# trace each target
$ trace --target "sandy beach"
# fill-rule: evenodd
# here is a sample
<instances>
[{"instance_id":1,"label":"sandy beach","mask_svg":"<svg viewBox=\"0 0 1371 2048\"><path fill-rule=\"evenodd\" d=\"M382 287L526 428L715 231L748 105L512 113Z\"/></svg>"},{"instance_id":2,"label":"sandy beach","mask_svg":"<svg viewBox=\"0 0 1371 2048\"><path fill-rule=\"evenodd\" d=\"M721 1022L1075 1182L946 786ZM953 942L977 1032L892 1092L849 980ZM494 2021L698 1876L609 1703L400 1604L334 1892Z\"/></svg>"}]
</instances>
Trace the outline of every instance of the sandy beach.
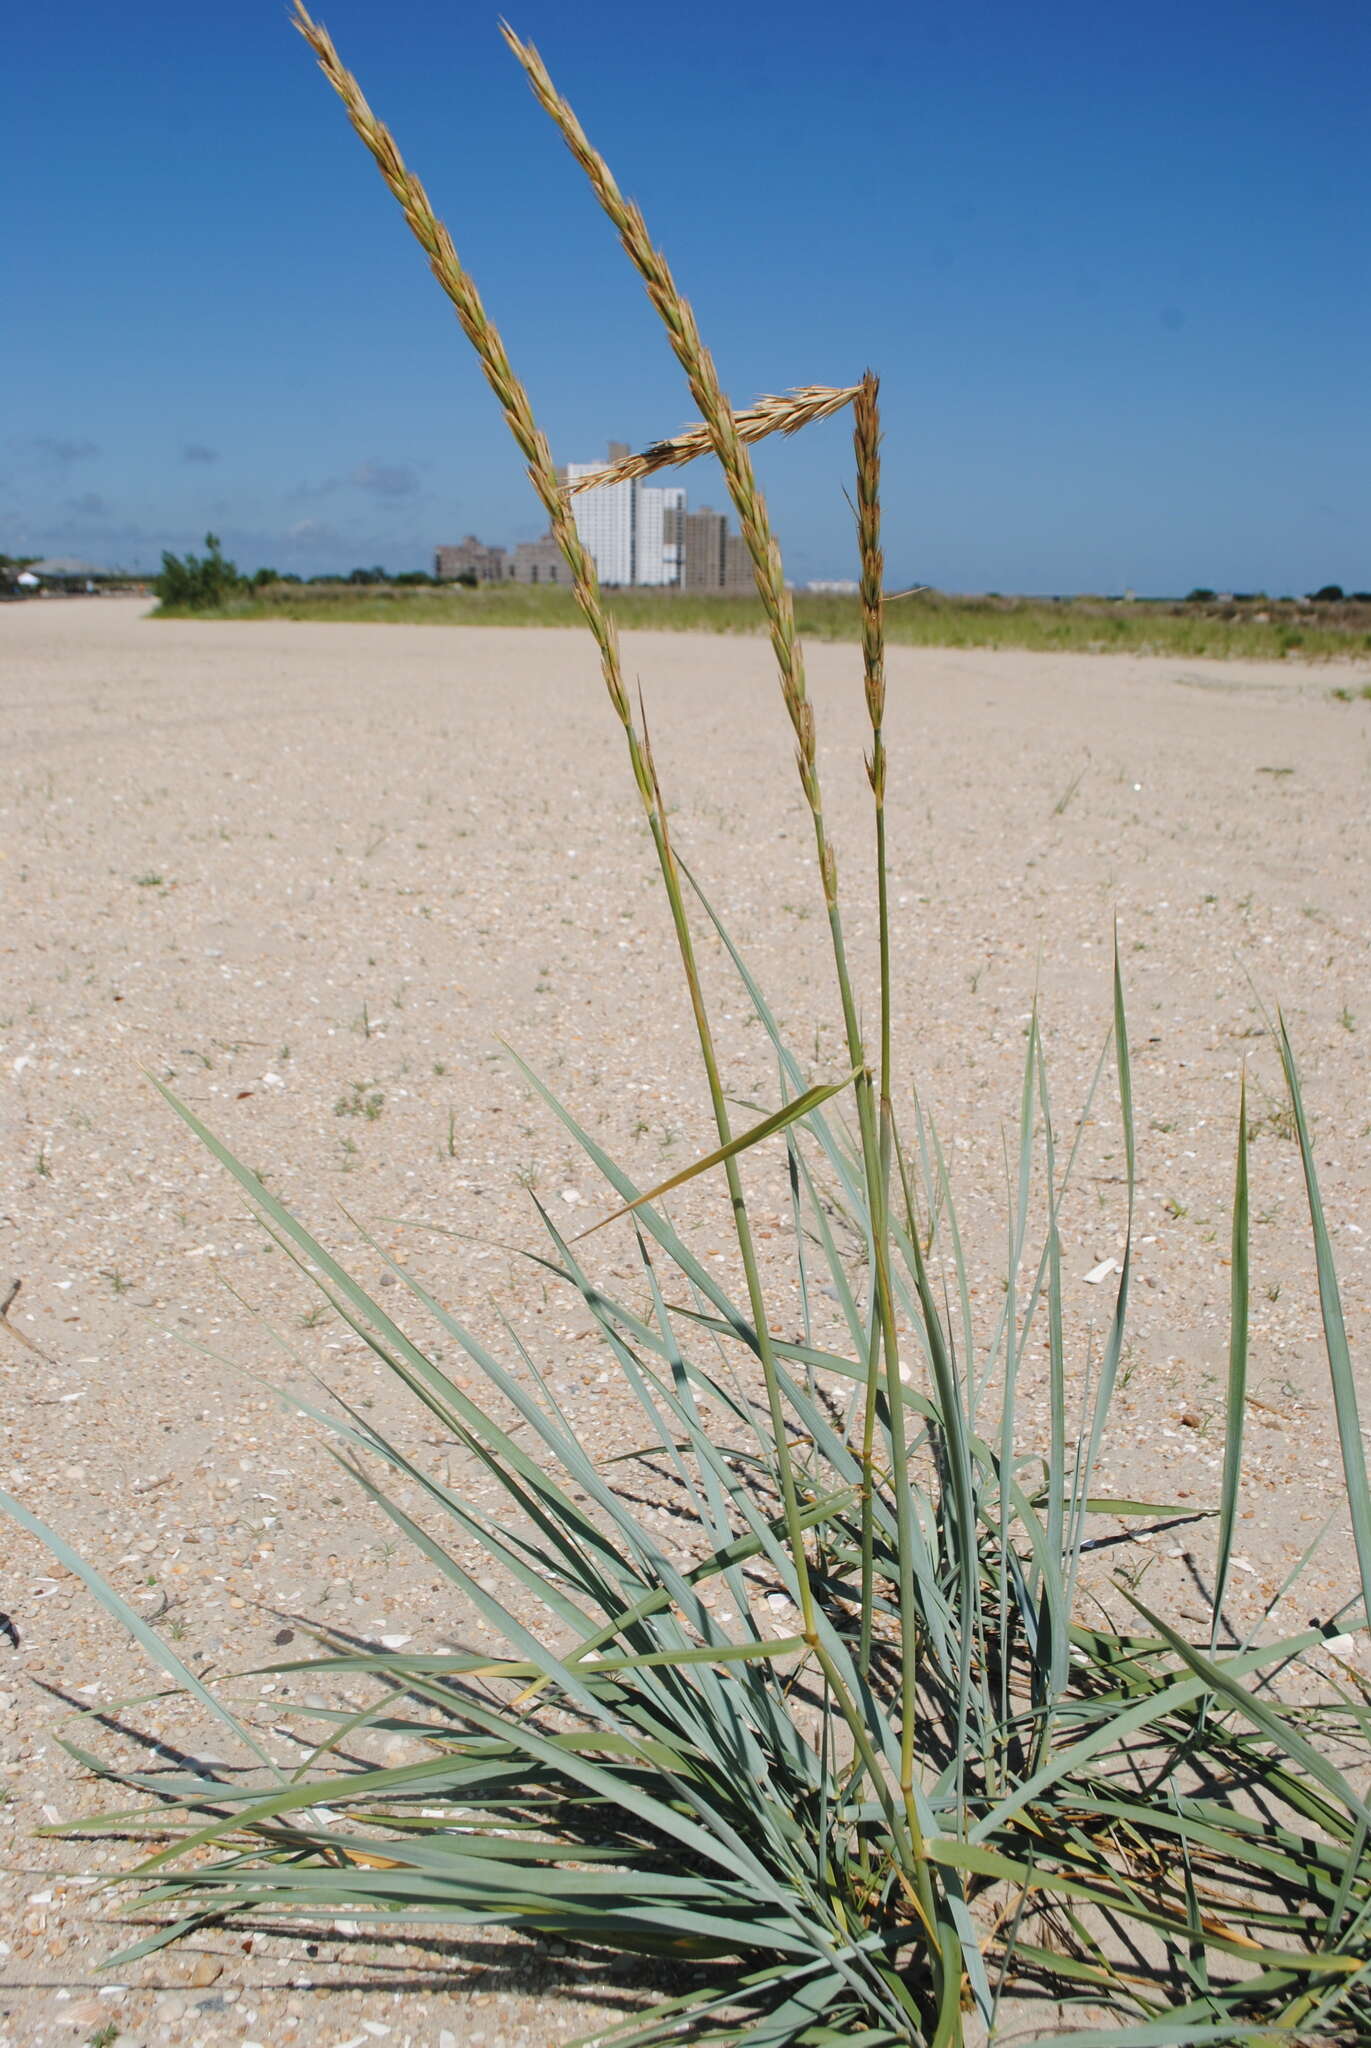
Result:
<instances>
[{"instance_id":1,"label":"sandy beach","mask_svg":"<svg viewBox=\"0 0 1371 2048\"><path fill-rule=\"evenodd\" d=\"M202 1671L239 1671L308 1649L307 1618L436 1647L480 1632L388 1539L308 1423L282 1411L270 1388L317 1372L426 1456L425 1425L253 1224L232 1183L156 1094L162 1079L369 1283L386 1284L362 1225L485 1335L510 1316L598 1450L624 1449L622 1409L584 1322L519 1256L538 1234L530 1192L577 1219L601 1213L593 1174L509 1064L508 1040L645 1184L711 1148L706 1102L648 839L588 638L560 631L153 622L137 600L113 599L0 606L0 950L0 1294L21 1281L0 1337L6 1389L0 1483L66 1537ZM1300 1060L1354 1356L1363 1355L1371 1295L1371 901L1366 860L1371 701L1334 698L1371 678L1360 668L895 648L890 659L892 892L901 1080L935 1116L954 1167L978 1286L1002 1266L1003 1133L1017 1115L1026 1019L1039 999L1057 1104L1080 1102L1109 1024L1115 920L1129 1004L1139 1136L1136 1306L1106 1476L1122 1490L1213 1503L1229 1280L1225 1264L1240 1072L1247 1067L1255 1222L1249 1476L1234 1613L1253 1622L1342 1497L1302 1182L1267 1020L1281 1006ZM630 2007L632 1972L486 1933L383 1943L335 1921L316 1935L210 1931L107 1982L94 1966L130 1938L114 1901L66 1874L129 1864L136 1846L37 1840L41 1825L127 1802L83 1775L59 1741L92 1742L77 1713L103 1711L110 1753L133 1761L132 1726L205 1759L223 1738L179 1703L114 1710L159 1685L141 1654L40 1544L6 1524L0 1719L4 1775L0 2048L83 2041L116 2023L121 2046L389 2042L391 2048L503 2048L571 2039ZM817 1079L841 1071L826 930L788 731L763 640L626 635L625 673L642 684L676 837ZM808 662L855 962L870 989L874 940L859 652L823 645ZM1082 1332L1106 1318L1110 1291L1084 1279L1122 1246L1121 1170L1103 1138L1067 1244L1070 1308ZM771 1105L774 1065L715 949L706 955L733 1096ZM1354 1567L1337 1521L1291 1603L1291 1619L1332 1614L1353 1592ZM715 1193L696 1188L678 1209L730 1280L734 1261ZM1186 1614L1188 1568L1180 1540L1157 1544L1147 1592ZM234 1691L264 1735L279 1723L281 1694L254 1677ZM762 1202L782 1200L774 1163L756 1163Z\"/></svg>"}]
</instances>

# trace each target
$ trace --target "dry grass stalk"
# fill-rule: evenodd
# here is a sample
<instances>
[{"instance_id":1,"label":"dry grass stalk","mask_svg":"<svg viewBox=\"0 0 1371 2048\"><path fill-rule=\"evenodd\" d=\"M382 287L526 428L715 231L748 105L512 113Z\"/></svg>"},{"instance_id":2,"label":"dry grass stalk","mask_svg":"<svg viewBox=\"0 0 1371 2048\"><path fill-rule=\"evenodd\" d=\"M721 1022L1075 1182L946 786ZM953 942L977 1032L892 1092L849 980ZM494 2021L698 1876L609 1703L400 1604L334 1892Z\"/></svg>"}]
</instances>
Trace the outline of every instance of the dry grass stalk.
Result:
<instances>
[{"instance_id":1,"label":"dry grass stalk","mask_svg":"<svg viewBox=\"0 0 1371 2048\"><path fill-rule=\"evenodd\" d=\"M536 98L558 127L644 283L652 305L663 322L705 426L711 448L720 463L752 558L758 591L765 606L785 703L796 738L799 771L818 834L820 867L830 911L836 902L836 876L833 856L823 829L813 714L807 698L803 662L780 553L746 447L711 356L700 335L692 307L678 289L664 255L654 246L639 207L623 196L607 164L591 144L573 110L557 90L536 49L522 42L506 23L501 32L526 72Z\"/></svg>"},{"instance_id":2,"label":"dry grass stalk","mask_svg":"<svg viewBox=\"0 0 1371 2048\"><path fill-rule=\"evenodd\" d=\"M880 966L880 1021L878 1171L870 1177L874 1213L879 1225L875 1238L879 1285L888 1286L888 1275L878 1270L886 1240L893 1130L891 1068L892 1045L888 881L885 808L886 752L883 728L886 692L884 651L883 584L884 567L880 528L879 379L868 369L856 391L854 406L854 440L864 689L873 742L866 764L874 799ZM871 1653L870 1613L874 1563L873 1488L880 1380L877 1330L882 1327L873 1319L862 1427L862 1562L863 1622L861 1653L864 1670Z\"/></svg>"},{"instance_id":3,"label":"dry grass stalk","mask_svg":"<svg viewBox=\"0 0 1371 2048\"><path fill-rule=\"evenodd\" d=\"M501 338L419 180L407 169L391 134L372 112L357 81L342 64L326 30L309 16L301 0L295 0L295 25L308 42L429 259L433 275L453 304L528 466L528 474L547 511L552 531L570 568L577 599L600 649L603 677L626 736L633 772L658 856L675 929L721 1146L731 1143L731 1123L683 896L680 873L669 839L655 767L634 722L620 664L617 632L601 598L595 565L577 533L567 497L556 474L546 437L537 425L526 390L513 372ZM807 1639L815 1635L815 1613L798 1517L798 1499L784 1423L776 1364L748 1214L735 1159L727 1159L725 1171L778 1450L781 1479ZM770 541L775 586L789 608L778 548ZM714 378L715 403L726 415L733 446L742 454L732 419ZM858 1739L862 1739L856 1708L847 1702ZM812 763L812 714L809 724Z\"/></svg>"},{"instance_id":4,"label":"dry grass stalk","mask_svg":"<svg viewBox=\"0 0 1371 2048\"><path fill-rule=\"evenodd\" d=\"M342 101L354 130L368 149L425 254L434 277L454 307L526 463L529 478L548 515L552 532L569 566L575 595L599 648L604 679L617 715L629 736L636 781L645 805L651 807L650 783L633 728L629 699L623 682L616 628L602 601L594 561L581 542L556 473L546 436L538 425L525 387L514 372L501 336L485 308L476 285L462 264L448 229L437 216L420 180L408 169L389 130L374 115L356 78L343 65L326 29L313 21L300 0L296 0L294 24L316 55L323 74Z\"/></svg>"},{"instance_id":5,"label":"dry grass stalk","mask_svg":"<svg viewBox=\"0 0 1371 2048\"><path fill-rule=\"evenodd\" d=\"M733 415L739 439L748 444L776 432L789 436L808 425L833 415L855 400L861 387L805 386L783 395L761 397L751 408ZM665 467L683 465L711 452L714 444L709 426L699 422L672 437L653 443L646 449L566 486L568 495L649 475Z\"/></svg>"},{"instance_id":6,"label":"dry grass stalk","mask_svg":"<svg viewBox=\"0 0 1371 2048\"><path fill-rule=\"evenodd\" d=\"M587 138L573 110L558 92L537 52L504 24L501 31L528 76L536 98L558 127L640 275L681 365L722 468L753 562L757 589L765 607L785 704L795 733L799 774L812 819L849 1056L855 1075L863 1164L874 1231L877 1306L869 1364L868 1413L874 1416L878 1352L883 1356L892 1454L898 1465L906 1458L904 1392L899 1370L899 1333L890 1273L883 1201L885 1182L875 1092L847 960L834 853L824 821L813 709L806 692L803 658L779 549L747 449L690 305L682 295L636 204L625 199L607 164ZM918 1717L914 1647L917 1609L913 1571L914 1535L908 1494L897 1495L900 1615L902 1636L900 1789L909 1836L919 1844L923 1829L914 1788L915 1725ZM932 1891L922 1866L915 1880L921 1906L932 1926ZM814 1641L809 1586L802 1581L802 1611L806 1640ZM868 1453L864 1428L862 1451L866 1487L874 1486L874 1456ZM868 1508L862 1542L869 1549L871 1534ZM874 422L874 379L867 396ZM854 1717L849 1723L860 1742L860 1722Z\"/></svg>"},{"instance_id":7,"label":"dry grass stalk","mask_svg":"<svg viewBox=\"0 0 1371 2048\"><path fill-rule=\"evenodd\" d=\"M883 603L884 564L880 533L879 489L880 477L879 379L868 370L854 393L854 429L865 695L873 736L873 749L867 768L878 806L883 802L886 772L883 727L886 690L884 655Z\"/></svg>"}]
</instances>

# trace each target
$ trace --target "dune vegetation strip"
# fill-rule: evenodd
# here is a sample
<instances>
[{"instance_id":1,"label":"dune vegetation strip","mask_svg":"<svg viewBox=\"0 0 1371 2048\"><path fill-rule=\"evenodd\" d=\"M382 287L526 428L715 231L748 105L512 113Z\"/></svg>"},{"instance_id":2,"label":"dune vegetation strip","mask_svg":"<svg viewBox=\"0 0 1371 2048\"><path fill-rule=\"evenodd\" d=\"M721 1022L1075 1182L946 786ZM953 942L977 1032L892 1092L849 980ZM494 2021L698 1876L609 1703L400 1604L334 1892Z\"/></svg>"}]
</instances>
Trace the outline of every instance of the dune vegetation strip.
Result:
<instances>
[{"instance_id":1,"label":"dune vegetation strip","mask_svg":"<svg viewBox=\"0 0 1371 2048\"><path fill-rule=\"evenodd\" d=\"M665 894L717 1144L645 1192L528 1064L522 1077L603 1183L606 1230L586 1252L544 1212L539 1271L590 1320L635 1426L631 1480L587 1454L539 1359L513 1336L501 1356L368 1237L396 1289L382 1304L187 1105L167 1099L246 1195L264 1227L454 1452L443 1478L357 1407L308 1387L284 1395L325 1432L364 1499L504 1644L503 1652L374 1647L320 1622L317 1655L273 1667L309 1678L288 1761L52 1531L5 1499L242 1748L240 1761L133 1772L101 1759L84 1730L72 1753L120 1789L107 1828L148 1848L125 1872L147 1918L121 1969L209 1920L317 1923L341 1910L368 1931L433 1922L510 1928L643 1958L642 2007L595 2037L640 2047L680 2039L760 2048L944 2048L991 2037L1143 2047L1272 2039L1366 2040L1371 2029L1371 1821L1366 1693L1352 1661L1371 1586L1371 1509L1354 1377L1295 1055L1278 1037L1305 1191L1347 1505L1344 1608L1291 1634L1231 1628L1224 1598L1242 1500L1250 1279L1248 1117L1235 1090L1226 1451L1214 1498L1201 1505L1113 1497L1097 1478L1128 1332L1136 1174L1132 1080L1121 973L1092 1087L1072 1119L1052 1100L1040 1023L1030 1016L1000 1227L1003 1291L976 1293L939 1134L897 1098L886 836L885 650L878 387L870 374L852 391L861 654L880 955L871 990L855 984L796 609L741 426L665 260L531 48L507 38L644 282L724 473L752 561L807 820L841 1056L811 1073L678 848L641 701L624 680L617 625L578 537L528 396L447 231L325 34L297 5L297 23L398 202L472 343L564 551L576 610L590 630ZM1108 1114L1120 1127L1121 1258L1102 1341L1077 1326L1063 1283L1062 1214L1090 1129ZM1190 1524L1208 1609L1197 1630L1149 1607L1099 1546L1102 1519ZM705 945L770 1048L777 1102L736 1129L717 1051ZM758 1245L747 1179L761 1146L785 1159L794 1214L784 1307ZM715 1173L725 1186L742 1289L676 1231L666 1196ZM1047 1448L1030 1455L1017 1426L1029 1370L1047 1376ZM412 1744L403 1764L368 1762L369 1737ZM439 1331L451 1368L406 1325Z\"/></svg>"},{"instance_id":2,"label":"dune vegetation strip","mask_svg":"<svg viewBox=\"0 0 1371 2048\"><path fill-rule=\"evenodd\" d=\"M1371 662L1371 605L1308 608L1297 605L1236 606L1081 598L1054 600L914 591L888 602L886 639L899 645L1174 655L1195 658ZM397 623L476 626L565 627L582 622L572 590L548 585L460 586L245 581L209 607L162 602L157 616L343 623ZM629 589L605 591L604 604L624 629L760 635L769 629L764 608L755 596ZM812 641L860 643L863 610L858 595L798 591L793 599L797 628Z\"/></svg>"}]
</instances>

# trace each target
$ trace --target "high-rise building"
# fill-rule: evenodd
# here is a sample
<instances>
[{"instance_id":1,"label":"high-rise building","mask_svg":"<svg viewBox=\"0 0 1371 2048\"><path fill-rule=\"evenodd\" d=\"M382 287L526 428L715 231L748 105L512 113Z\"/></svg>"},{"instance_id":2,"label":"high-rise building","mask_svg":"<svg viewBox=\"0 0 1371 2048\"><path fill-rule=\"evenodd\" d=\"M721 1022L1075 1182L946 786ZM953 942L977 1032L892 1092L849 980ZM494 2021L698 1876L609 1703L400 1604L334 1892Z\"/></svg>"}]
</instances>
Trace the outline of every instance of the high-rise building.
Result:
<instances>
[{"instance_id":1,"label":"high-rise building","mask_svg":"<svg viewBox=\"0 0 1371 2048\"><path fill-rule=\"evenodd\" d=\"M673 587L680 582L681 562L679 544L666 535L667 513L684 510L687 495L680 486L655 486L631 479L583 489L572 496L571 503L577 531L593 558L602 584ZM625 443L609 443L607 463L571 463L564 474L570 484L594 477L630 453Z\"/></svg>"},{"instance_id":2,"label":"high-rise building","mask_svg":"<svg viewBox=\"0 0 1371 2048\"><path fill-rule=\"evenodd\" d=\"M682 486L653 486L639 483L636 487L635 522L635 582L641 586L676 587L682 582L682 556L679 542L667 536L668 514L684 515L686 506L686 492Z\"/></svg>"},{"instance_id":3,"label":"high-rise building","mask_svg":"<svg viewBox=\"0 0 1371 2048\"><path fill-rule=\"evenodd\" d=\"M630 480L581 492L572 500L573 514L578 534L594 560L600 581L607 585L631 585L635 580L635 484ZM582 475L592 474L604 465L569 464L568 470L571 483Z\"/></svg>"},{"instance_id":4,"label":"high-rise building","mask_svg":"<svg viewBox=\"0 0 1371 2048\"><path fill-rule=\"evenodd\" d=\"M578 534L594 560L599 580L606 585L631 585L635 580L635 533L636 489L632 480L586 489L572 497L571 505ZM592 477L630 453L626 444L610 442L607 463L571 463L566 466L566 480L571 484Z\"/></svg>"}]
</instances>

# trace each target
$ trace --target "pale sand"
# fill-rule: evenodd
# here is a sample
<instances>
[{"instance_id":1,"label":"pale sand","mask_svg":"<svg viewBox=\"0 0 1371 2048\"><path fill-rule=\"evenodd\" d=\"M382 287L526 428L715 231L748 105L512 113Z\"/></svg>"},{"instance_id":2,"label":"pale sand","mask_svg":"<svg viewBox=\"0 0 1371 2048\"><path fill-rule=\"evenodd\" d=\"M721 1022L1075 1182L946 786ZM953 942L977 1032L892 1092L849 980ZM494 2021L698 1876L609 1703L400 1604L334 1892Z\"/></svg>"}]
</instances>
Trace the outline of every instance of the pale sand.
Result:
<instances>
[{"instance_id":1,"label":"pale sand","mask_svg":"<svg viewBox=\"0 0 1371 2048\"><path fill-rule=\"evenodd\" d=\"M173 1085L339 1249L357 1251L344 1203L485 1332L507 1305L601 1447L635 1430L578 1315L499 1245L536 1243L528 1181L570 1217L595 1213L593 1179L498 1055L507 1035L645 1183L709 1146L687 1020L637 804L587 641L564 632L149 623L126 601L0 607L4 919L2 1284L23 1277L0 1354L10 1391L0 1479L152 1612L162 1604L179 1653L242 1669L272 1656L278 1609L432 1643L481 1632L389 1549L316 1440L206 1351L273 1379L293 1377L268 1331L424 1450L424 1433L348 1334L310 1321L306 1284L263 1246L226 1179L154 1095L145 1068ZM1002 1263L1002 1129L1015 1118L1025 1015L1040 988L1060 1111L1077 1104L1109 1019L1111 923L1117 914L1135 1050L1141 1181L1136 1319L1106 1478L1127 1488L1213 1501L1228 1278L1224 1262L1239 1068L1247 1059L1256 1122L1281 1099L1258 1001L1283 1004L1303 1066L1354 1353L1367 1329L1370 1008L1366 826L1371 703L1333 701L1368 670L899 649L891 655L891 799L901 1060L938 1117L964 1195L976 1283L992 1295ZM484 1936L405 1948L339 1938L321 1947L217 1934L130 1970L125 1991L97 1998L91 1966L123 1939L104 1904L48 1874L91 1853L34 1841L34 1824L101 1804L54 1741L70 1722L42 1685L100 1704L149 1689L146 1665L36 1542L9 1532L6 1601L21 1643L0 1648L9 1841L0 2043L83 2040L111 2015L127 2043L344 2043L374 2021L394 2048L567 2040L612 2009L632 1977ZM626 668L643 679L677 834L817 1076L841 1072L823 923L785 724L762 641L630 635ZM1233 1615L1248 1623L1340 1495L1295 1147L1265 1123L1253 1148L1254 1284L1250 1484ZM810 651L828 796L860 969L871 966L863 715L855 648ZM1111 1296L1081 1277L1119 1248L1118 1146L1102 1096L1099 1151L1072 1217L1070 1312L1103 1324ZM772 1064L733 991L720 1000L732 1092L773 1102ZM1354 1589L1348 1544L1336 1535L1284 1615L1326 1614ZM1158 1543L1146 1590L1184 1614L1199 1598L1175 1549L1210 1541L1204 1529ZM133 1717L206 1755L221 1740L180 1708ZM680 1208L732 1271L718 1209L701 1193ZM385 1099L376 1120L334 1113L355 1087ZM395 1216L434 1219L465 1237L387 1225Z\"/></svg>"}]
</instances>

